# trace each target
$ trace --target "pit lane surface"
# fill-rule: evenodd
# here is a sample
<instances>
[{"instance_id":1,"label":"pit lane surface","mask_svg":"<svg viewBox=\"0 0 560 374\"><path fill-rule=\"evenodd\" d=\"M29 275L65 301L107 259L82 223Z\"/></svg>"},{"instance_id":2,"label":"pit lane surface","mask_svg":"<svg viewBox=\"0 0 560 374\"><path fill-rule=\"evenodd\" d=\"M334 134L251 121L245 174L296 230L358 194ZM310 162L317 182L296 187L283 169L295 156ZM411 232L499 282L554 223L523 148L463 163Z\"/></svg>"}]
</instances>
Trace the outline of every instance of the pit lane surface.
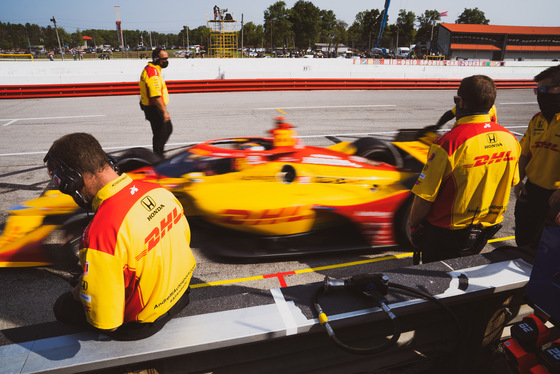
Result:
<instances>
[{"instance_id":1,"label":"pit lane surface","mask_svg":"<svg viewBox=\"0 0 560 374\"><path fill-rule=\"evenodd\" d=\"M324 146L332 144L324 135L350 136L371 134L390 138L392 132L402 128L418 128L435 123L441 114L452 107L454 91L310 91L306 92L270 92L183 94L171 95L169 109L174 127L167 149L214 138L241 136L266 136L276 116L283 115L292 123L306 144ZM0 101L0 227L5 223L8 208L18 203L38 196L46 185L47 178L42 159L54 140L69 132L89 132L96 137L107 152L140 146L151 148L151 130L138 105L139 98L134 96L113 97L74 98ZM231 306L242 304L244 295L255 294L268 289L321 281L325 276L344 277L367 271L377 271L411 265L411 258L406 252L397 250L311 256L288 260L252 264L219 262L211 255L194 248L198 266L192 281L192 298L217 298ZM67 281L73 275L67 265L46 268L26 269L0 269L0 330L45 322L54 321L52 306L58 295L71 289ZM523 133L529 120L539 110L532 90L500 90L496 104L500 123L519 135ZM496 236L499 240L486 246L485 252L501 245L512 245L513 225L513 197L503 228Z\"/></svg>"}]
</instances>

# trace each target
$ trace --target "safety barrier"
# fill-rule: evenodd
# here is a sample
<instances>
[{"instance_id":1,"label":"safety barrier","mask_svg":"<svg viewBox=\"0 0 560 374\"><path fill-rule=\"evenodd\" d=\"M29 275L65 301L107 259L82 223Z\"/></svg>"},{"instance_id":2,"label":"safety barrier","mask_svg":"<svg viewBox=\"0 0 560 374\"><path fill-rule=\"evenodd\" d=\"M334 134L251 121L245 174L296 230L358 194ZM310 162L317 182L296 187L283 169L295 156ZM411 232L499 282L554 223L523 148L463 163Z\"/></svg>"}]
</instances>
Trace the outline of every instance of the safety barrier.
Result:
<instances>
[{"instance_id":1,"label":"safety barrier","mask_svg":"<svg viewBox=\"0 0 560 374\"><path fill-rule=\"evenodd\" d=\"M169 93L221 92L252 91L299 90L375 90L418 89L426 90L447 89L457 89L460 83L460 79L230 79L226 80L193 80L167 81ZM114 82L108 83L30 85L19 86L15 85L0 85L0 98L7 99L20 98L41 98L120 95L139 95L138 82ZM521 88L534 87L535 83L531 80L500 80L495 80L497 88Z\"/></svg>"},{"instance_id":2,"label":"safety barrier","mask_svg":"<svg viewBox=\"0 0 560 374\"><path fill-rule=\"evenodd\" d=\"M9 57L14 57L14 61L15 60L19 57L26 57L26 59L30 59L32 62L34 59L34 58L32 54L0 54L0 58Z\"/></svg>"}]
</instances>

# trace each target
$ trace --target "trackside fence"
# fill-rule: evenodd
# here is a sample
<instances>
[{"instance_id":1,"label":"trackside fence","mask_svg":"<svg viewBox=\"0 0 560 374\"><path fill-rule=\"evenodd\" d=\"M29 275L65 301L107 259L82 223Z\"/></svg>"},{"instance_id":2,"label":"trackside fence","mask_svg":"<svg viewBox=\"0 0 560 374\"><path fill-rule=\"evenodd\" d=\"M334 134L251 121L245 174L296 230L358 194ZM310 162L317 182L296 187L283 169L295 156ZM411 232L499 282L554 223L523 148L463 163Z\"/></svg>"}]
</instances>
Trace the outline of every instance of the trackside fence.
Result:
<instances>
[{"instance_id":1,"label":"trackside fence","mask_svg":"<svg viewBox=\"0 0 560 374\"><path fill-rule=\"evenodd\" d=\"M423 90L458 89L461 79L339 79L238 79L216 80L193 80L167 81L169 93L229 92L244 91L261 91L316 90L402 90L419 89ZM32 85L0 85L0 99L46 98L125 95L139 95L139 87L137 82L115 82L111 83L91 83ZM534 80L500 80L495 80L497 88L524 88L535 87Z\"/></svg>"}]
</instances>

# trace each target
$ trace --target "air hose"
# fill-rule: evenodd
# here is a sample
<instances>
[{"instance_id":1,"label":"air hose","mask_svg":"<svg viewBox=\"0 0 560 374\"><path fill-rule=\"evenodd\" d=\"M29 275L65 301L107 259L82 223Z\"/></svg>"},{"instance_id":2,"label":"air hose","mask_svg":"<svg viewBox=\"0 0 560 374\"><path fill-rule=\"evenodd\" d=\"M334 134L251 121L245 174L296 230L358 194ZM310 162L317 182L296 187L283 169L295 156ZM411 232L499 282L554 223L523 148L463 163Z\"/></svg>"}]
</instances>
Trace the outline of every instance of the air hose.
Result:
<instances>
[{"instance_id":1,"label":"air hose","mask_svg":"<svg viewBox=\"0 0 560 374\"><path fill-rule=\"evenodd\" d=\"M318 314L320 324L325 328L330 339L341 349L350 353L362 355L372 355L383 351L394 345L398 341L401 332L399 324L397 319L388 306L384 297L388 292L388 277L381 274L364 274L341 280L331 279L327 276L323 286L317 289L313 298L313 304L315 309ZM377 304L389 317L393 324L393 335L388 341L378 346L362 348L349 346L338 339L319 303L320 296L325 295L335 289L342 289L369 297L375 300Z\"/></svg>"},{"instance_id":2,"label":"air hose","mask_svg":"<svg viewBox=\"0 0 560 374\"><path fill-rule=\"evenodd\" d=\"M401 334L401 330L399 322L396 316L389 307L385 298L390 288L394 288L397 292L421 297L438 304L441 307L451 316L458 329L459 335L459 341L462 334L461 324L456 316L446 305L436 298L426 293L410 287L389 282L389 278L382 274L363 274L343 279L332 279L326 276L323 285L317 289L313 297L313 306L318 315L320 324L324 327L329 337L338 347L347 352L359 355L373 355L384 351L396 344ZM330 325L326 314L323 310L319 303L319 298L334 290L345 290L351 293L365 296L373 299L382 310L387 314L393 325L393 335L389 340L377 346L363 348L350 346L339 339Z\"/></svg>"}]
</instances>

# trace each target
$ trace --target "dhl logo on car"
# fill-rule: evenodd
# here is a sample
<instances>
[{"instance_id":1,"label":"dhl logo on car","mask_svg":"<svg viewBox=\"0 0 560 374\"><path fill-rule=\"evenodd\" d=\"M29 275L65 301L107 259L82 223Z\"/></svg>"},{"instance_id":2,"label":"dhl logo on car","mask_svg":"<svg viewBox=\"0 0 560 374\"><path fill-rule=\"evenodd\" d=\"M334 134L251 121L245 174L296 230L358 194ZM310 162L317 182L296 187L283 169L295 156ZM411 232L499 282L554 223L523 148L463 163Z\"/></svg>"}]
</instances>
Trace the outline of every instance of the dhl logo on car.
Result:
<instances>
[{"instance_id":1,"label":"dhl logo on car","mask_svg":"<svg viewBox=\"0 0 560 374\"><path fill-rule=\"evenodd\" d=\"M475 162L472 164L467 164L462 167L466 168L470 168L479 166L483 166L488 164L497 163L503 161L512 161L516 159L515 157L511 157L511 151L502 151L504 152L495 153L491 155L484 155L478 156L474 158Z\"/></svg>"},{"instance_id":2,"label":"dhl logo on car","mask_svg":"<svg viewBox=\"0 0 560 374\"><path fill-rule=\"evenodd\" d=\"M310 210L310 206L295 206L293 207L286 207L274 209L267 209L256 211L237 209L226 209L221 212L219 221L224 224L237 225L270 225L303 220L313 218L315 214Z\"/></svg>"}]
</instances>

